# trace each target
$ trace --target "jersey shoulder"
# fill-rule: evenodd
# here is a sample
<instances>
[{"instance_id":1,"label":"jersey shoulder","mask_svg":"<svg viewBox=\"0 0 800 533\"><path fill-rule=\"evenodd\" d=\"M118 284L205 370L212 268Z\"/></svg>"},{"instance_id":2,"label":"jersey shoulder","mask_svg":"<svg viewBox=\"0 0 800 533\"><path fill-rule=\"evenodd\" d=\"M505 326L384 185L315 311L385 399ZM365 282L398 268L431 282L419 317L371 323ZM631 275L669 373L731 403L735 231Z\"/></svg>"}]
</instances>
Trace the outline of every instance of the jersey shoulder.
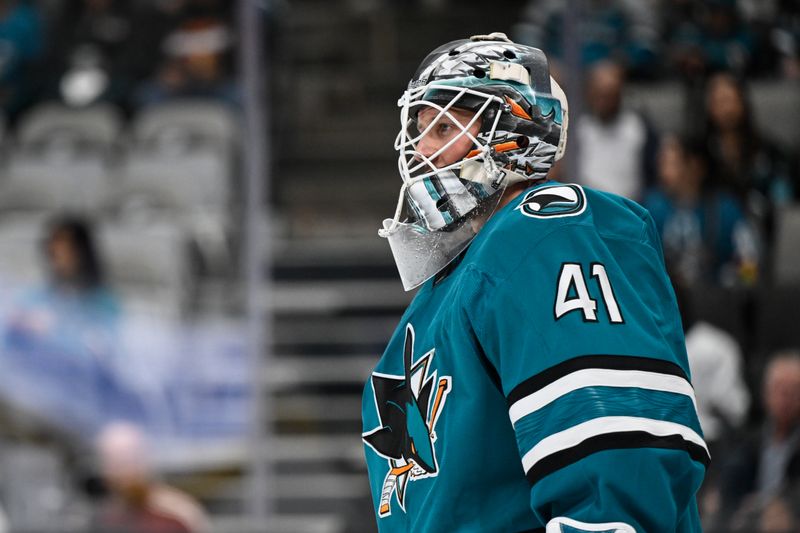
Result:
<instances>
[{"instance_id":1,"label":"jersey shoulder","mask_svg":"<svg viewBox=\"0 0 800 533\"><path fill-rule=\"evenodd\" d=\"M535 248L538 253L546 253L547 248L560 248L571 235L580 236L581 241L611 238L627 240L655 245L657 237L649 212L637 203L617 195L574 184L564 184L556 182L548 182L530 187L493 216L479 234L468 253L469 262L481 270L502 272L504 267L524 259ZM552 233L557 233L558 238L548 238Z\"/></svg>"}]
</instances>

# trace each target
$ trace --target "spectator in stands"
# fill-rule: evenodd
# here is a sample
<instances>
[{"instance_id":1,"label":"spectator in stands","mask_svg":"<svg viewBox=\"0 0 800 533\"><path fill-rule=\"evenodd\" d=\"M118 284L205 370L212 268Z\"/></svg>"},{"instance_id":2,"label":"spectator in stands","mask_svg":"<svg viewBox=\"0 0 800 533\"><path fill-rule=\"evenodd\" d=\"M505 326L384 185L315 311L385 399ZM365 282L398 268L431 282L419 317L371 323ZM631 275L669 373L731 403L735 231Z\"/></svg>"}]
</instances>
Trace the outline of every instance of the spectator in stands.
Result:
<instances>
[{"instance_id":1,"label":"spectator in stands","mask_svg":"<svg viewBox=\"0 0 800 533\"><path fill-rule=\"evenodd\" d=\"M787 157L772 143L756 130L750 104L742 81L727 73L720 73L710 79L706 91L705 134L719 170L717 182L737 194L756 224L768 252L773 246L775 234L774 223L776 208L789 204L795 198L796 186L793 171Z\"/></svg>"},{"instance_id":2,"label":"spectator in stands","mask_svg":"<svg viewBox=\"0 0 800 533\"><path fill-rule=\"evenodd\" d=\"M686 348L696 400L697 410L704 437L714 461L706 473L706 477L698 494L698 503L704 527L708 529L712 524L709 517L717 516L719 503L717 462L725 455L731 436L743 426L750 404L750 394L743 376L744 362L739 344L735 338L726 331L696 317L694 311L696 303L695 297L703 297L695 291L679 282L678 276L671 274L685 334Z\"/></svg>"},{"instance_id":3,"label":"spectator in stands","mask_svg":"<svg viewBox=\"0 0 800 533\"><path fill-rule=\"evenodd\" d=\"M661 37L668 39L678 31L686 24L692 21L696 21L699 17L697 13L703 4L697 0L660 0L658 3L658 15Z\"/></svg>"},{"instance_id":4,"label":"spectator in stands","mask_svg":"<svg viewBox=\"0 0 800 533\"><path fill-rule=\"evenodd\" d=\"M671 27L665 28L670 32L665 36L666 48L670 52L669 63L685 78L690 79L709 72L724 69L743 74L750 68L755 49L754 39L748 27L742 20L738 11L736 0L710 0L703 2L695 2L687 7L686 2L674 2L685 9L679 10L690 17L680 21L673 20ZM673 2L669 2L666 9L670 9Z\"/></svg>"},{"instance_id":5,"label":"spectator in stands","mask_svg":"<svg viewBox=\"0 0 800 533\"><path fill-rule=\"evenodd\" d=\"M190 19L197 17L207 17L229 21L231 17L230 3L211 2L210 4L193 0L153 0L142 5L135 11L133 24L136 29L129 47L136 52L131 57L131 65L137 85L156 78L157 73L168 56L165 44L168 37Z\"/></svg>"},{"instance_id":6,"label":"spectator in stands","mask_svg":"<svg viewBox=\"0 0 800 533\"><path fill-rule=\"evenodd\" d=\"M651 213L661 236L665 259L675 281L688 285L707 283L727 285L751 284L756 280L759 262L759 248L757 236L735 197L710 183L710 162L704 144L668 135L662 142L658 158L658 184L644 197L643 204Z\"/></svg>"},{"instance_id":7,"label":"spectator in stands","mask_svg":"<svg viewBox=\"0 0 800 533\"><path fill-rule=\"evenodd\" d=\"M658 22L651 2L628 0L617 1L599 0L589 0L581 4L583 9L580 14L581 60L585 67L599 61L611 60L622 64L631 75L638 78L656 75L659 62ZM548 51L548 57L563 60L563 38L564 18L572 14L565 9L565 3L559 0L531 0L521 14L522 21L515 29L518 42L534 46Z\"/></svg>"},{"instance_id":8,"label":"spectator in stands","mask_svg":"<svg viewBox=\"0 0 800 533\"><path fill-rule=\"evenodd\" d=\"M133 13L133 25L136 29L128 46L132 52L128 60L128 64L131 69L131 77L135 84L133 93L138 86L154 76L163 59L163 43L167 36L183 21L189 0L155 0L151 2L142 3ZM130 98L134 98L135 94L128 94Z\"/></svg>"},{"instance_id":9,"label":"spectator in stands","mask_svg":"<svg viewBox=\"0 0 800 533\"><path fill-rule=\"evenodd\" d=\"M97 448L100 464L101 475L109 495L99 507L94 520L95 530L111 533L206 533L211 531L207 515L197 502L188 495L157 480L152 470L152 459L143 432L136 426L123 422L115 422L106 427L97 439Z\"/></svg>"},{"instance_id":10,"label":"spectator in stands","mask_svg":"<svg viewBox=\"0 0 800 533\"><path fill-rule=\"evenodd\" d=\"M587 113L580 117L575 127L580 149L578 160L578 177L581 184L616 193L632 199L639 200L645 188L646 177L651 175L657 144L656 137L640 114L623 107L622 98L624 87L624 70L617 64L605 61L596 64L590 69L587 86Z\"/></svg>"},{"instance_id":11,"label":"spectator in stands","mask_svg":"<svg viewBox=\"0 0 800 533\"><path fill-rule=\"evenodd\" d=\"M106 286L104 268L98 252L91 226L81 217L67 215L54 218L48 225L44 241L43 252L48 281L45 285L28 293L23 306L16 311L13 326L17 333L28 332L37 336L50 337L54 343L83 343L86 327L95 332L92 336L92 345L82 348L106 352L112 350L108 337L120 315L120 305L112 291Z\"/></svg>"},{"instance_id":12,"label":"spectator in stands","mask_svg":"<svg viewBox=\"0 0 800 533\"><path fill-rule=\"evenodd\" d=\"M49 288L63 296L73 296L86 299L88 311L104 317L116 317L119 311L119 306L114 295L106 286L105 271L97 246L93 230L88 220L78 216L65 215L53 219L49 224L44 250L50 281Z\"/></svg>"},{"instance_id":13,"label":"spectator in stands","mask_svg":"<svg viewBox=\"0 0 800 533\"><path fill-rule=\"evenodd\" d=\"M722 492L722 517L732 516L735 510L740 508L755 508L762 509L776 497L796 490L800 481L800 351L786 351L775 354L766 365L763 384L763 401L767 419L730 457L723 469L720 487Z\"/></svg>"},{"instance_id":14,"label":"spectator in stands","mask_svg":"<svg viewBox=\"0 0 800 533\"><path fill-rule=\"evenodd\" d=\"M0 0L0 107L8 115L13 116L22 110L30 101L35 72L34 66L43 51L44 43L44 35L41 16L36 6L24 0Z\"/></svg>"},{"instance_id":15,"label":"spectator in stands","mask_svg":"<svg viewBox=\"0 0 800 533\"><path fill-rule=\"evenodd\" d=\"M780 495L770 498L766 503L761 503L754 499L737 511L731 518L729 526L725 528L725 533L796 533L800 528L800 492L795 489L782 491Z\"/></svg>"},{"instance_id":16,"label":"spectator in stands","mask_svg":"<svg viewBox=\"0 0 800 533\"><path fill-rule=\"evenodd\" d=\"M134 31L131 4L122 0L67 0L61 8L52 30L53 36L47 61L51 76L48 86L48 95L52 98L60 98L72 105L87 105L100 100L123 104L125 93L129 90L134 72L131 62L134 54L130 46Z\"/></svg>"},{"instance_id":17,"label":"spectator in stands","mask_svg":"<svg viewBox=\"0 0 800 533\"><path fill-rule=\"evenodd\" d=\"M780 151L757 131L750 103L742 82L730 73L722 72L714 75L708 80L705 96L705 115L703 121L702 137L707 140L715 169L715 183L737 195L747 211L756 218L767 242L771 242L773 209L777 206L789 203L795 195L789 162Z\"/></svg>"},{"instance_id":18,"label":"spectator in stands","mask_svg":"<svg viewBox=\"0 0 800 533\"><path fill-rule=\"evenodd\" d=\"M756 129L752 108L743 81L729 72L719 72L707 81L705 99L704 134L708 137L710 147L719 167L721 184L730 188L743 197L749 192L754 190L776 203L783 203L791 199L793 192L785 160L769 140L763 137Z\"/></svg>"},{"instance_id":19,"label":"spectator in stands","mask_svg":"<svg viewBox=\"0 0 800 533\"><path fill-rule=\"evenodd\" d=\"M131 416L142 411L134 399L123 396L113 371L118 351L120 305L115 295L106 285L104 271L90 225L81 217L59 216L48 224L43 246L47 281L41 286L28 289L13 306L5 325L3 352L4 364L14 364L13 370L25 376L31 385L23 392L46 412L40 413L81 432L93 432L108 413L123 412Z\"/></svg>"},{"instance_id":20,"label":"spectator in stands","mask_svg":"<svg viewBox=\"0 0 800 533\"><path fill-rule=\"evenodd\" d=\"M779 70L784 78L796 80L800 78L800 3L794 0L780 0L778 13L774 20L774 26L771 31L771 42L780 56L780 63Z\"/></svg>"},{"instance_id":21,"label":"spectator in stands","mask_svg":"<svg viewBox=\"0 0 800 533\"><path fill-rule=\"evenodd\" d=\"M704 320L697 319L693 311L692 288L679 284L676 276L671 276L674 286L681 314L686 343L686 347L697 404L697 410L704 436L713 457L718 449L724 445L731 432L740 430L745 421L750 405L750 393L744 381L744 361L739 343L730 333Z\"/></svg>"},{"instance_id":22,"label":"spectator in stands","mask_svg":"<svg viewBox=\"0 0 800 533\"><path fill-rule=\"evenodd\" d=\"M788 79L795 79L800 78L800 4L795 0L739 0L739 5L745 19L752 29L757 38L758 48L754 58L758 74L778 75Z\"/></svg>"},{"instance_id":23,"label":"spectator in stands","mask_svg":"<svg viewBox=\"0 0 800 533\"><path fill-rule=\"evenodd\" d=\"M234 105L239 103L240 97L233 73L232 64L233 39L234 33L229 13L220 0L187 0L176 18L176 25L165 36L161 45L162 57L153 77L142 84L137 91L137 104L143 106L157 103L174 98L198 97L218 99Z\"/></svg>"}]
</instances>

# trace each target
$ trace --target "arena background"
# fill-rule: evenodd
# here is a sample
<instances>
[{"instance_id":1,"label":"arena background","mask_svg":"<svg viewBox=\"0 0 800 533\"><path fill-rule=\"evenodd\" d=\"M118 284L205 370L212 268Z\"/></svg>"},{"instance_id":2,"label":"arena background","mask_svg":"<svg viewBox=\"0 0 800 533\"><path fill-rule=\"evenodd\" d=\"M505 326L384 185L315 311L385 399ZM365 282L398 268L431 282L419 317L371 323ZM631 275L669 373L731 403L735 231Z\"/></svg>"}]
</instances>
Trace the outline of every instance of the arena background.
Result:
<instances>
[{"instance_id":1,"label":"arena background","mask_svg":"<svg viewBox=\"0 0 800 533\"><path fill-rule=\"evenodd\" d=\"M720 462L740 429L761 424L760 385L764 362L777 349L800 346L800 207L797 202L800 131L800 12L793 1L591 0L551 1L351 0L0 0L0 320L0 531L61 532L110 531L97 523L115 494L100 460L98 439L122 420L135 424L147 446L122 445L122 452L150 465L149 473L200 503L216 532L358 532L376 530L363 458L360 417L362 387L412 294L403 292L387 243L377 237L379 223L393 213L400 182L392 146L399 124L396 102L420 59L445 41L498 31L551 53L555 72L570 98L571 138L563 181L578 171L580 148L576 127L585 111L584 82L596 61L615 60L625 66L624 106L643 115L657 137L702 131L703 79L715 70L730 70L745 79L757 130L776 148L789 193L766 200L768 215L744 205L760 234L757 254L731 276L696 280L681 287L687 312L730 333L742 348L742 374L752 398L745 422L721 438ZM64 301L54 287L53 223L79 222L93 233L106 276L88 297L76 296L88 286L77 282ZM702 506L708 530L722 524L711 489ZM657 175L642 176L647 187L658 186Z\"/></svg>"}]
</instances>

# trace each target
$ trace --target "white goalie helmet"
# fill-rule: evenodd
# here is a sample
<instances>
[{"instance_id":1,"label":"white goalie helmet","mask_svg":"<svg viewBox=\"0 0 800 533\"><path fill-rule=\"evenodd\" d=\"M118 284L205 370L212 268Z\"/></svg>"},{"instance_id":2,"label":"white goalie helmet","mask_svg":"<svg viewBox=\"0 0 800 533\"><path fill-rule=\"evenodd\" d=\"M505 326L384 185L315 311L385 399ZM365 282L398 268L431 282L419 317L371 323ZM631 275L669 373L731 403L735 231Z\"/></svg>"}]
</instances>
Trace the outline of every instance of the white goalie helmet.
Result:
<instances>
[{"instance_id":1,"label":"white goalie helmet","mask_svg":"<svg viewBox=\"0 0 800 533\"><path fill-rule=\"evenodd\" d=\"M546 57L541 50L512 42L501 32L450 42L431 52L423 61L400 99L401 128L394 145L398 153L398 168L403 181L394 218L385 220L379 235L388 239L405 289L412 290L439 272L464 250L496 207L506 187L515 183L544 178L552 165L563 156L566 144L568 117L566 96L550 75ZM458 131L431 154L420 148L432 130L442 123ZM453 146L471 146L454 163L442 158ZM426 121L417 120L422 111Z\"/></svg>"}]
</instances>

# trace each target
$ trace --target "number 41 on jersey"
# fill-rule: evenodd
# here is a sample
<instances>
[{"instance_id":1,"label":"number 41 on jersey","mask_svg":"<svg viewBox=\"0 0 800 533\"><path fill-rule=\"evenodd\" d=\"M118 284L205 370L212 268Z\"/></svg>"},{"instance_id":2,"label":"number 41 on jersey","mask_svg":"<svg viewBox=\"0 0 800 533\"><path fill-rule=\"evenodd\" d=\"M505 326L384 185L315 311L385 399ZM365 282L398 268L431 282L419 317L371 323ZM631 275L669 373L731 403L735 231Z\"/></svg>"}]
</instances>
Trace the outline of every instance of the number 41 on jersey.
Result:
<instances>
[{"instance_id":1,"label":"number 41 on jersey","mask_svg":"<svg viewBox=\"0 0 800 533\"><path fill-rule=\"evenodd\" d=\"M581 311L584 321L591 322L597 322L597 301L591 298L587 283L581 264L575 263L563 263L561 269L558 281L554 310L556 320L573 311ZM604 265L600 263L592 263L590 267L591 277L599 287L606 311L610 322L615 324L624 323L622 315Z\"/></svg>"}]
</instances>

